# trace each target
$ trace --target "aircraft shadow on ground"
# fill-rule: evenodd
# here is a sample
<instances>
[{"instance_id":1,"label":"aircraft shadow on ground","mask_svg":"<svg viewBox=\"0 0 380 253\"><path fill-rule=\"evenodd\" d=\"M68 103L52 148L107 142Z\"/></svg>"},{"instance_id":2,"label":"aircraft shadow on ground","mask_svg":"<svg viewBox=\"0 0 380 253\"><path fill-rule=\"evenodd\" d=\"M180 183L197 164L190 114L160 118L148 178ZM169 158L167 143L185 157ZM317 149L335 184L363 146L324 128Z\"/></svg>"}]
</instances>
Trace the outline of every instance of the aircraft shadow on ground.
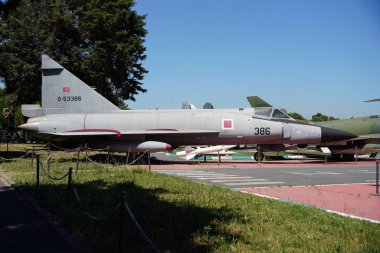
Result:
<instances>
[{"instance_id":1,"label":"aircraft shadow on ground","mask_svg":"<svg viewBox=\"0 0 380 253\"><path fill-rule=\"evenodd\" d=\"M127 202L130 208L146 233L162 252L209 252L210 250L206 237L223 238L223 242L242 240L239 236L220 228L216 224L230 220L240 220L239 214L235 214L232 210L226 207L220 208L200 207L192 204L185 200L181 202L170 202L163 199L162 195L169 194L183 194L183 192L175 192L159 187L152 189L147 189L133 183L133 182L109 185L102 180L98 180L76 185L82 204L82 209L71 194L71 201L67 202L67 185L41 185L37 193L35 186L30 186L30 190L34 192L41 201L41 205L46 207L75 237L91 252L116 252L118 248L118 238L120 222L120 211L114 209L120 201L120 191L127 191ZM126 218L124 243L126 252L152 252L152 248L146 242L133 224L131 218L125 213ZM84 209L95 216L107 216L107 218L96 221L88 219L82 212Z\"/></svg>"}]
</instances>

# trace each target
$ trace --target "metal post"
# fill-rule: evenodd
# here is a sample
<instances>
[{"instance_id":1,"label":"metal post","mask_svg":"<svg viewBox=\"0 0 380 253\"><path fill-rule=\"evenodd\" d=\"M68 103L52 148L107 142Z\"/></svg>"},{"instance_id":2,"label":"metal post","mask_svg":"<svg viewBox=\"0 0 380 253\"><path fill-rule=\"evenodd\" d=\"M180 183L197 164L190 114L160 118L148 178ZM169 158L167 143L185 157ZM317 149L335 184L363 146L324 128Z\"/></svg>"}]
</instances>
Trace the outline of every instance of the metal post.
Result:
<instances>
[{"instance_id":1,"label":"metal post","mask_svg":"<svg viewBox=\"0 0 380 253\"><path fill-rule=\"evenodd\" d=\"M356 153L355 158L356 156L356 165L358 162L358 149L356 145L355 147Z\"/></svg>"},{"instance_id":2,"label":"metal post","mask_svg":"<svg viewBox=\"0 0 380 253\"><path fill-rule=\"evenodd\" d=\"M221 161L220 152L218 150L218 165L220 165Z\"/></svg>"},{"instance_id":3,"label":"metal post","mask_svg":"<svg viewBox=\"0 0 380 253\"><path fill-rule=\"evenodd\" d=\"M258 156L258 164L262 163L261 162L261 147L259 146L257 147L258 153L257 152Z\"/></svg>"},{"instance_id":4,"label":"metal post","mask_svg":"<svg viewBox=\"0 0 380 253\"><path fill-rule=\"evenodd\" d=\"M39 160L39 156L37 153L36 159L37 163L36 170L36 183L37 189L39 189L39 185L40 181L39 183L40 166Z\"/></svg>"},{"instance_id":5,"label":"metal post","mask_svg":"<svg viewBox=\"0 0 380 253\"><path fill-rule=\"evenodd\" d=\"M119 236L119 247L118 252L121 253L124 251L124 220L125 206L124 204L126 200L126 194L128 194L124 191L122 191L121 194L120 211L120 219Z\"/></svg>"},{"instance_id":6,"label":"metal post","mask_svg":"<svg viewBox=\"0 0 380 253\"><path fill-rule=\"evenodd\" d=\"M77 150L77 154L76 169L76 173L78 173L79 167L80 152L80 148L78 146Z\"/></svg>"},{"instance_id":7,"label":"metal post","mask_svg":"<svg viewBox=\"0 0 380 253\"><path fill-rule=\"evenodd\" d=\"M205 153L203 156L205 164L207 162L207 158Z\"/></svg>"},{"instance_id":8,"label":"metal post","mask_svg":"<svg viewBox=\"0 0 380 253\"><path fill-rule=\"evenodd\" d=\"M376 196L380 196L379 191L379 160L376 160L376 193L370 195Z\"/></svg>"},{"instance_id":9,"label":"metal post","mask_svg":"<svg viewBox=\"0 0 380 253\"><path fill-rule=\"evenodd\" d=\"M31 169L33 169L34 159L34 146L32 147L32 151L31 164Z\"/></svg>"},{"instance_id":10,"label":"metal post","mask_svg":"<svg viewBox=\"0 0 380 253\"><path fill-rule=\"evenodd\" d=\"M51 152L51 144L49 140L48 145L48 153L47 168L47 172L50 173L50 160L51 156L50 158Z\"/></svg>"},{"instance_id":11,"label":"metal post","mask_svg":"<svg viewBox=\"0 0 380 253\"><path fill-rule=\"evenodd\" d=\"M128 165L130 153L130 146L128 149L128 153L125 155L127 156L126 161L126 165Z\"/></svg>"},{"instance_id":12,"label":"metal post","mask_svg":"<svg viewBox=\"0 0 380 253\"><path fill-rule=\"evenodd\" d=\"M107 152L107 163L110 164L110 148L108 145Z\"/></svg>"},{"instance_id":13,"label":"metal post","mask_svg":"<svg viewBox=\"0 0 380 253\"><path fill-rule=\"evenodd\" d=\"M85 164L87 170L88 156L88 151L87 142L85 145L85 160L86 158Z\"/></svg>"},{"instance_id":14,"label":"metal post","mask_svg":"<svg viewBox=\"0 0 380 253\"><path fill-rule=\"evenodd\" d=\"M328 163L328 156L329 155L325 154L325 165L329 164Z\"/></svg>"},{"instance_id":15,"label":"metal post","mask_svg":"<svg viewBox=\"0 0 380 253\"><path fill-rule=\"evenodd\" d=\"M51 162L50 157L51 159L51 143L49 140L48 145L48 153L47 168L47 172L50 173L50 168Z\"/></svg>"},{"instance_id":16,"label":"metal post","mask_svg":"<svg viewBox=\"0 0 380 253\"><path fill-rule=\"evenodd\" d=\"M72 172L73 168L71 167L69 168L68 179L67 195L67 202L69 205L71 201L70 201L71 199L70 198L71 194L70 194L72 187Z\"/></svg>"},{"instance_id":17,"label":"metal post","mask_svg":"<svg viewBox=\"0 0 380 253\"><path fill-rule=\"evenodd\" d=\"M148 164L149 172L151 172L151 160L150 162L151 156L150 151L148 151Z\"/></svg>"}]
</instances>

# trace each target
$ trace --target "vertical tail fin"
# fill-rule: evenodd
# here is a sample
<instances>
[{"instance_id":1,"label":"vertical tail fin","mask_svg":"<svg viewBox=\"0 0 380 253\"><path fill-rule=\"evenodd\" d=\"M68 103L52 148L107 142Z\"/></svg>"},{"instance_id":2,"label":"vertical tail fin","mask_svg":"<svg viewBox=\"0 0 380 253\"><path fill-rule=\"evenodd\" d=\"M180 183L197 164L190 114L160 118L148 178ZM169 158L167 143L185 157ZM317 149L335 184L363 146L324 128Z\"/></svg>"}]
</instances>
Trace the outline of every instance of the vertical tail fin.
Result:
<instances>
[{"instance_id":1,"label":"vertical tail fin","mask_svg":"<svg viewBox=\"0 0 380 253\"><path fill-rule=\"evenodd\" d=\"M259 97L257 96L248 96L247 99L250 104L252 108L261 107L272 107L272 105L271 105Z\"/></svg>"},{"instance_id":2,"label":"vertical tail fin","mask_svg":"<svg viewBox=\"0 0 380 253\"><path fill-rule=\"evenodd\" d=\"M46 55L42 55L42 107L44 114L69 113L89 113L118 110L120 109L82 81L48 56Z\"/></svg>"}]
</instances>

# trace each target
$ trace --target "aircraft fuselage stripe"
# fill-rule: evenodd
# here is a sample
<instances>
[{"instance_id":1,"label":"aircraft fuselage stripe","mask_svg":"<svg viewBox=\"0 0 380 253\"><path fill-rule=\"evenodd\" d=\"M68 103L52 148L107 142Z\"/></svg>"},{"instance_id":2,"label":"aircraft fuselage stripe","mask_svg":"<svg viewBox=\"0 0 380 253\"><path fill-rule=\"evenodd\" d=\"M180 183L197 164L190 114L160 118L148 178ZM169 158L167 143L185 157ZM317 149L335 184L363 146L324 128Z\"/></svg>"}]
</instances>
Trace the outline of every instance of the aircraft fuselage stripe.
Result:
<instances>
[{"instance_id":1,"label":"aircraft fuselage stripe","mask_svg":"<svg viewBox=\"0 0 380 253\"><path fill-rule=\"evenodd\" d=\"M116 130L106 129L78 129L80 130L75 130L65 131L65 133L74 132L81 132L85 133L92 132L110 132L114 133L119 137L121 134L121 132Z\"/></svg>"}]
</instances>

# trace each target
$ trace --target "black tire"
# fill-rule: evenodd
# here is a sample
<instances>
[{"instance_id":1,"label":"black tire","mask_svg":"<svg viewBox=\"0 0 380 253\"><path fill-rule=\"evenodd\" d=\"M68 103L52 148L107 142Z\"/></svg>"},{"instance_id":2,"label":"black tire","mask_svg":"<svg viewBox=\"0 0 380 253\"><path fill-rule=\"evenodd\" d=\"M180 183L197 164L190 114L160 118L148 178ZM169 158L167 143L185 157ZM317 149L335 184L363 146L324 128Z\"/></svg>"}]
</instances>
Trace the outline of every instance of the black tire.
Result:
<instances>
[{"instance_id":1,"label":"black tire","mask_svg":"<svg viewBox=\"0 0 380 253\"><path fill-rule=\"evenodd\" d=\"M260 158L260 162L264 160L263 159L265 158L265 156L261 151L259 155L259 152L255 152L254 155L254 159L257 161L259 161Z\"/></svg>"}]
</instances>

